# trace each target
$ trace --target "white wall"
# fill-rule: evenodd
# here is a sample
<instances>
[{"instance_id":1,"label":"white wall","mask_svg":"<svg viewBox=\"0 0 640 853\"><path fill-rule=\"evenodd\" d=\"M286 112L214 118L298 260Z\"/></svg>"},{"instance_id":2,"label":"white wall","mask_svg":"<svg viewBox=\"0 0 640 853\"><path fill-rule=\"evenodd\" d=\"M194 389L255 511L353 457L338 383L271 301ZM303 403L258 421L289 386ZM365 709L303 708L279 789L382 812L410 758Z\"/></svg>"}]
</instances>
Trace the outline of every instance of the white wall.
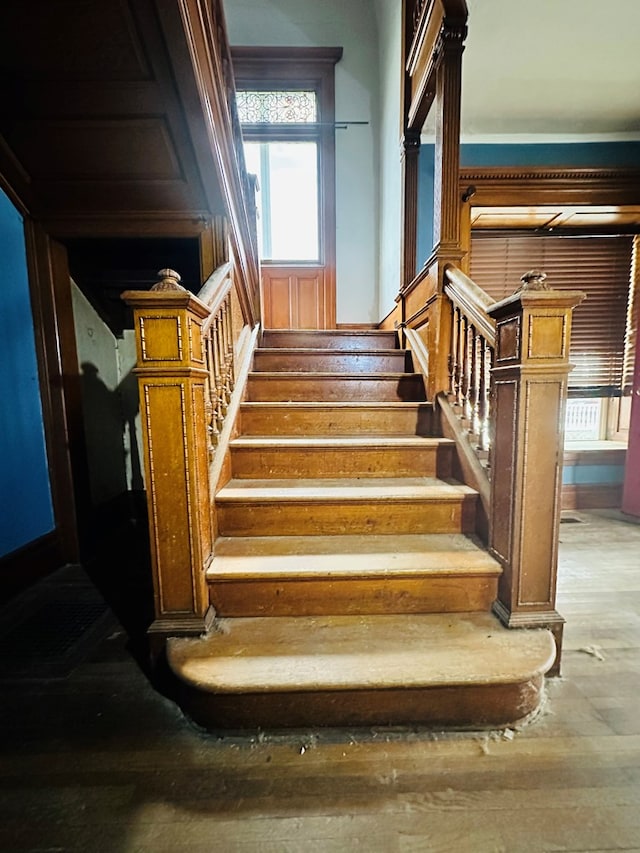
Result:
<instances>
[{"instance_id":1,"label":"white wall","mask_svg":"<svg viewBox=\"0 0 640 853\"><path fill-rule=\"evenodd\" d=\"M142 489L140 417L138 410L137 381L130 372L136 363L135 338L133 331L125 331L123 339L117 339L100 317L73 280L71 286L77 352L82 386L82 395L85 435L92 501L96 506L118 497L128 489Z\"/></svg>"},{"instance_id":2,"label":"white wall","mask_svg":"<svg viewBox=\"0 0 640 853\"><path fill-rule=\"evenodd\" d=\"M231 0L226 0L225 9L229 39L232 45L289 46L343 46L343 56L336 68L336 119L346 121L367 121L367 125L336 131L337 298L337 322L342 323L376 322L379 318L378 293L378 220L379 198L378 175L378 72L377 29L372 0ZM389 0L390 5L399 5L393 0Z\"/></svg>"},{"instance_id":3,"label":"white wall","mask_svg":"<svg viewBox=\"0 0 640 853\"><path fill-rule=\"evenodd\" d=\"M383 318L394 306L394 299L400 287L401 239L402 220L401 215L402 192L400 148L401 122L401 92L400 88L402 3L397 0L375 0L375 7L379 36L380 143L379 149L380 202L379 277L379 319Z\"/></svg>"}]
</instances>

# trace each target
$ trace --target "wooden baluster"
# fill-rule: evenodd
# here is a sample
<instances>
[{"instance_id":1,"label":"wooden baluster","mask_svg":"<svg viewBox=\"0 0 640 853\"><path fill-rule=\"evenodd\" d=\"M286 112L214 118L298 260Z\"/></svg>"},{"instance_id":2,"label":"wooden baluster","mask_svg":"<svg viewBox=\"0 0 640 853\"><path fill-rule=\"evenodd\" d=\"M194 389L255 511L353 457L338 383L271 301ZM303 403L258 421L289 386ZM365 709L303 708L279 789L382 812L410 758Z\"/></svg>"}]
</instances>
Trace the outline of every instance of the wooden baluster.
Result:
<instances>
[{"instance_id":1,"label":"wooden baluster","mask_svg":"<svg viewBox=\"0 0 640 853\"><path fill-rule=\"evenodd\" d=\"M479 389L479 367L478 350L479 336L474 325L470 325L470 369L469 410L470 432L474 434L478 433L478 411Z\"/></svg>"},{"instance_id":2,"label":"wooden baluster","mask_svg":"<svg viewBox=\"0 0 640 853\"><path fill-rule=\"evenodd\" d=\"M469 400L471 380L470 371L470 333L471 327L467 319L464 317L464 333L462 338L463 350L462 381L462 417L468 421L470 417L470 409Z\"/></svg>"},{"instance_id":3,"label":"wooden baluster","mask_svg":"<svg viewBox=\"0 0 640 853\"><path fill-rule=\"evenodd\" d=\"M221 344L224 360L224 394L226 405L230 401L232 392L231 381L231 375L230 352L228 336L228 298L225 299L221 307L220 315L222 327L221 330Z\"/></svg>"},{"instance_id":4,"label":"wooden baluster","mask_svg":"<svg viewBox=\"0 0 640 853\"><path fill-rule=\"evenodd\" d=\"M462 411L464 402L463 397L464 346L465 330L465 319L461 312L459 312L457 335L458 340L457 345L456 383L457 388L456 403Z\"/></svg>"},{"instance_id":5,"label":"wooden baluster","mask_svg":"<svg viewBox=\"0 0 640 853\"><path fill-rule=\"evenodd\" d=\"M209 445L209 455L211 459L215 450L219 442L220 434L217 421L214 370L211 345L211 334L209 329L205 342L205 354L207 370L206 393L206 400L205 407L207 422L207 431L210 440Z\"/></svg>"},{"instance_id":6,"label":"wooden baluster","mask_svg":"<svg viewBox=\"0 0 640 853\"><path fill-rule=\"evenodd\" d=\"M455 400L457 391L456 386L456 375L457 345L458 341L457 336L457 325L459 321L459 310L456 306L452 306L452 310L451 315L452 319L451 334L451 345L449 357L449 396L452 401Z\"/></svg>"},{"instance_id":7,"label":"wooden baluster","mask_svg":"<svg viewBox=\"0 0 640 853\"><path fill-rule=\"evenodd\" d=\"M478 398L478 449L486 452L488 445L488 376L488 365L490 354L488 343L484 337L480 337L479 379Z\"/></svg>"},{"instance_id":8,"label":"wooden baluster","mask_svg":"<svg viewBox=\"0 0 640 853\"><path fill-rule=\"evenodd\" d=\"M218 432L221 432L224 419L224 413L222 399L222 365L220 359L218 340L219 334L219 318L217 315L213 320L211 326L211 340L210 342L214 367L215 410L215 414Z\"/></svg>"},{"instance_id":9,"label":"wooden baluster","mask_svg":"<svg viewBox=\"0 0 640 853\"><path fill-rule=\"evenodd\" d=\"M229 364L229 379L231 391L233 391L235 384L234 344L233 343L233 318L231 294L229 294L226 301L227 309L227 320L226 324L227 334L227 344Z\"/></svg>"},{"instance_id":10,"label":"wooden baluster","mask_svg":"<svg viewBox=\"0 0 640 853\"><path fill-rule=\"evenodd\" d=\"M225 356L223 342L223 321L222 314L220 311L216 317L216 337L215 342L217 355L219 366L219 394L221 417L221 424L226 417L228 402L226 392L225 367Z\"/></svg>"}]
</instances>

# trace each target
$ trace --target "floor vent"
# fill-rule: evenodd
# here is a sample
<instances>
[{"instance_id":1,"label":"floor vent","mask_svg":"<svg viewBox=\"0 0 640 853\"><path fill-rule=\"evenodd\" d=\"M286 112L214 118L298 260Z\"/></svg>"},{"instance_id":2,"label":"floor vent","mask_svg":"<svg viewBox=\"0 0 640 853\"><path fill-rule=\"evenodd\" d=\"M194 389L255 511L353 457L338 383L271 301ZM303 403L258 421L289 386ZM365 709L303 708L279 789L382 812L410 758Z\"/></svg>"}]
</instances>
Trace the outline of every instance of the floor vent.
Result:
<instances>
[{"instance_id":1,"label":"floor vent","mask_svg":"<svg viewBox=\"0 0 640 853\"><path fill-rule=\"evenodd\" d=\"M0 680L58 679L67 677L73 669L87 657L113 626L113 617L105 602L95 588L88 585L77 586L67 585L56 588L46 583L31 590L22 600L11 602L0 611Z\"/></svg>"}]
</instances>

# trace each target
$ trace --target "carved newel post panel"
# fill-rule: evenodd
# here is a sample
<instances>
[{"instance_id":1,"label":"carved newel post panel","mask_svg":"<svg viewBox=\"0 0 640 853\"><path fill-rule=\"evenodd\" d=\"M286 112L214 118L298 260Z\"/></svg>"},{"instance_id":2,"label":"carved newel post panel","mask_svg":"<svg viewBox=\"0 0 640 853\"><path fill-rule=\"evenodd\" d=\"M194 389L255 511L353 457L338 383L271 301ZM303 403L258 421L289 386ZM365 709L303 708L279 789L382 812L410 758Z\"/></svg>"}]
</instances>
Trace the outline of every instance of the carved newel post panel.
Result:
<instances>
[{"instance_id":1,"label":"carved newel post panel","mask_svg":"<svg viewBox=\"0 0 640 853\"><path fill-rule=\"evenodd\" d=\"M533 273L523 277L524 285L520 291L489 308L488 312L496 321L496 348L492 379L493 434L492 438L491 511L490 549L504 567L494 610L503 623L511 627L548 627L554 632L558 649L554 673L559 671L563 621L555 608L558 536L561 502L561 484L565 412L572 310L585 297L581 291L549 291L544 284L545 275Z\"/></svg>"},{"instance_id":2,"label":"carved newel post panel","mask_svg":"<svg viewBox=\"0 0 640 853\"><path fill-rule=\"evenodd\" d=\"M179 284L179 276L171 270L163 270L158 274L164 278L149 291L127 291L122 297L133 308L137 348L137 373L139 389L156 618L149 632L159 634L199 634L207 627L209 608L205 571L211 554L213 537L209 491L207 417L205 407L208 391L208 376L202 339L202 322L210 313L209 308Z\"/></svg>"}]
</instances>

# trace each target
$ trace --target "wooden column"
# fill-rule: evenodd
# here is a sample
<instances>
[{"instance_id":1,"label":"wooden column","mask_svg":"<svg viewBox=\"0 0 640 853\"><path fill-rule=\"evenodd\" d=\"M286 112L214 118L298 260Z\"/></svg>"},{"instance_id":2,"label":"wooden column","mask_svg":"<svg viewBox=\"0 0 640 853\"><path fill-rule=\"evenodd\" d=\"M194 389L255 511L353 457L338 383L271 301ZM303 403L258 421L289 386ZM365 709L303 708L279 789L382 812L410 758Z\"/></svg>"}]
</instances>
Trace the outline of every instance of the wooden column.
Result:
<instances>
[{"instance_id":1,"label":"wooden column","mask_svg":"<svg viewBox=\"0 0 640 853\"><path fill-rule=\"evenodd\" d=\"M401 289L407 286L414 278L416 274L417 242L418 182L419 157L420 149L420 133L416 131L406 131L402 139L402 156L403 220Z\"/></svg>"},{"instance_id":2,"label":"wooden column","mask_svg":"<svg viewBox=\"0 0 640 853\"><path fill-rule=\"evenodd\" d=\"M461 244L461 203L459 189L459 166L462 58L466 26L461 23L450 24L445 19L436 48L438 63L436 74L436 91L434 104L436 124L434 190L434 253L438 294L431 316L430 373L428 383L429 400L448 388L451 318L450 302L443 296L445 267L449 262L459 266L463 255Z\"/></svg>"},{"instance_id":3,"label":"wooden column","mask_svg":"<svg viewBox=\"0 0 640 853\"><path fill-rule=\"evenodd\" d=\"M494 611L505 625L512 627L549 627L555 634L558 650L555 673L559 671L563 621L555 608L557 557L567 376L571 368L568 360L572 310L584 297L582 292L526 289L522 290L492 307L488 312L496 321L496 349L492 380L492 402L493 412L490 550L504 567Z\"/></svg>"},{"instance_id":4,"label":"wooden column","mask_svg":"<svg viewBox=\"0 0 640 853\"><path fill-rule=\"evenodd\" d=\"M466 25L451 26L445 21L436 50L441 56L436 74L435 118L436 122L434 191L434 246L438 251L453 252L456 259L460 260L460 210L459 175L461 93L463 41L466 34Z\"/></svg>"},{"instance_id":5,"label":"wooden column","mask_svg":"<svg viewBox=\"0 0 640 853\"><path fill-rule=\"evenodd\" d=\"M205 573L212 551L213 536L209 490L207 421L206 416L207 373L201 333L202 322L210 313L208 307L179 285L179 275L169 270L161 270L163 280L148 292L127 291L122 296L134 310L139 388L155 603L155 620L149 632L162 635L199 634L208 627L211 617Z\"/></svg>"}]
</instances>

